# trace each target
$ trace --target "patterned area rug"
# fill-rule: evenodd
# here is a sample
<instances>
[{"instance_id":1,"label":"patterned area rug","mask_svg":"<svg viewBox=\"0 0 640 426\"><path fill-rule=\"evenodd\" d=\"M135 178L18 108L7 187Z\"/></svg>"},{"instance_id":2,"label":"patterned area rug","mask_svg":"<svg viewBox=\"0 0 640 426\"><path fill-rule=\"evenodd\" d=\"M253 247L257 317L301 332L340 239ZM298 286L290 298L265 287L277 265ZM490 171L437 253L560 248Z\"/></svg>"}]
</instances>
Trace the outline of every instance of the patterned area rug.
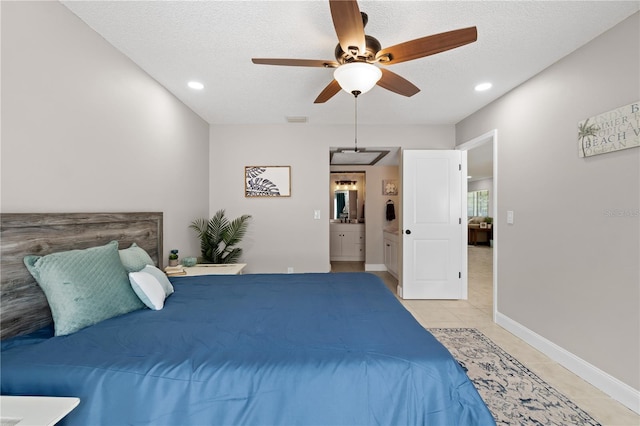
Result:
<instances>
[{"instance_id":1,"label":"patterned area rug","mask_svg":"<svg viewBox=\"0 0 640 426\"><path fill-rule=\"evenodd\" d=\"M477 330L470 328L441 328L429 330L452 354L465 370L492 413L498 425L599 425L599 423L572 402L565 396L553 388Z\"/></svg>"}]
</instances>

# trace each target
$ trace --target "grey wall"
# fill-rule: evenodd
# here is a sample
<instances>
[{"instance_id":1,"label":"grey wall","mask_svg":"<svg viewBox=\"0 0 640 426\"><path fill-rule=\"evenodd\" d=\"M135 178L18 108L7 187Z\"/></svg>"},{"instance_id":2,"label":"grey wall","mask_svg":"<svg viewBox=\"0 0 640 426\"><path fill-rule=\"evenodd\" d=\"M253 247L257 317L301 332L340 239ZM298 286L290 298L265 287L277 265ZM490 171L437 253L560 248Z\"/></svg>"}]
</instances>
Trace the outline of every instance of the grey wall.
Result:
<instances>
[{"instance_id":1,"label":"grey wall","mask_svg":"<svg viewBox=\"0 0 640 426\"><path fill-rule=\"evenodd\" d=\"M1 212L89 212L164 211L164 233L165 263L168 250L175 248L188 252L196 250L199 243L187 232L187 226L194 218L208 213L208 124L194 113L58 2L2 2L2 47Z\"/></svg>"},{"instance_id":2,"label":"grey wall","mask_svg":"<svg viewBox=\"0 0 640 426\"><path fill-rule=\"evenodd\" d=\"M636 148L587 158L578 158L577 123L581 120L640 100L640 15L636 14L493 103L456 125L457 144L462 143L493 129L498 129L498 210L495 216L498 229L498 311L504 315L635 389L640 389L640 243L640 149ZM506 225L506 210L514 210L514 225Z\"/></svg>"},{"instance_id":3,"label":"grey wall","mask_svg":"<svg viewBox=\"0 0 640 426\"><path fill-rule=\"evenodd\" d=\"M242 245L248 272L286 272L288 267L293 267L295 272L326 272L330 270L329 253L329 231L330 205L327 195L330 176L329 154L331 146L336 146L354 131L352 126L316 126L307 124L215 126L211 128L210 145L211 181L210 213L224 208L230 218L249 213L254 217L248 234ZM454 149L454 126L385 126L367 125L359 128L359 147L386 147L390 144L415 149ZM244 198L244 167L250 165L291 165L292 193L290 198ZM380 216L375 215L376 208L367 202L367 263L383 264L382 244L383 210L379 207ZM378 175L367 176L367 201L381 200L382 196L375 193L387 171ZM313 220L313 213L316 209L321 211L321 220ZM370 195L370 184L374 194ZM379 237L379 244L374 243Z\"/></svg>"}]
</instances>

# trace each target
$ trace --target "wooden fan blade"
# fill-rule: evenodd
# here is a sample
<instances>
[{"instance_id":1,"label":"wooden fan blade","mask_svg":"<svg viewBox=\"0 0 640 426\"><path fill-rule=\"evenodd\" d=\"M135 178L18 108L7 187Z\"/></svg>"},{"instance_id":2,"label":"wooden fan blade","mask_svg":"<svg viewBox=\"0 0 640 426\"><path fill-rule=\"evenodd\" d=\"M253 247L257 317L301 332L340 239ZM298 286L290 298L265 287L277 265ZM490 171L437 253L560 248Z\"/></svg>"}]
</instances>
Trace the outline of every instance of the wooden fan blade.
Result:
<instances>
[{"instance_id":1,"label":"wooden fan blade","mask_svg":"<svg viewBox=\"0 0 640 426\"><path fill-rule=\"evenodd\" d=\"M341 47L344 52L353 54L351 56L363 55L366 49L366 45L363 20L356 0L330 0L330 8L335 30ZM357 48L357 52L353 51Z\"/></svg>"},{"instance_id":2,"label":"wooden fan blade","mask_svg":"<svg viewBox=\"0 0 640 426\"><path fill-rule=\"evenodd\" d=\"M252 62L255 64L276 65L289 66L316 67L335 68L340 65L335 61L330 60L326 61L322 60L294 59L285 59L263 58L252 58Z\"/></svg>"},{"instance_id":3,"label":"wooden fan blade","mask_svg":"<svg viewBox=\"0 0 640 426\"><path fill-rule=\"evenodd\" d=\"M420 91L420 89L410 82L404 78L397 74L385 69L381 69L382 73L382 77L377 83L377 85L386 89L404 96L410 97L414 95Z\"/></svg>"},{"instance_id":4,"label":"wooden fan blade","mask_svg":"<svg viewBox=\"0 0 640 426\"><path fill-rule=\"evenodd\" d=\"M383 64L390 65L423 57L435 54L462 46L477 41L477 31L476 26L457 30L424 37L399 44L381 50L376 54L376 58Z\"/></svg>"},{"instance_id":5,"label":"wooden fan blade","mask_svg":"<svg viewBox=\"0 0 640 426\"><path fill-rule=\"evenodd\" d=\"M331 98L341 90L339 83L334 79L329 85L325 87L325 88L316 99L313 103L323 103L327 101Z\"/></svg>"}]
</instances>

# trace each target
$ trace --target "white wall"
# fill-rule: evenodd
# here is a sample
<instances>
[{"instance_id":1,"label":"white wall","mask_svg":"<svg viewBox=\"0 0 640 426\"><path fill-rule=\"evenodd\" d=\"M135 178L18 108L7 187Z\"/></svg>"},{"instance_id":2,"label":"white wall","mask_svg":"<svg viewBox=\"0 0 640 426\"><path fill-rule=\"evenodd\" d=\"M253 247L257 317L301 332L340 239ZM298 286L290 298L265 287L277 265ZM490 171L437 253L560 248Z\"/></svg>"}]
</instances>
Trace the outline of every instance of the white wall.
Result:
<instances>
[{"instance_id":1,"label":"white wall","mask_svg":"<svg viewBox=\"0 0 640 426\"><path fill-rule=\"evenodd\" d=\"M194 113L58 2L2 2L2 53L1 212L91 212L164 211L164 237L165 263L168 250L175 248L186 254L198 249L199 244L186 228L192 219L208 213L208 124Z\"/></svg>"},{"instance_id":2,"label":"white wall","mask_svg":"<svg viewBox=\"0 0 640 426\"><path fill-rule=\"evenodd\" d=\"M578 158L577 123L584 119L640 100L640 14L636 14L563 59L503 97L456 125L456 143L461 143L494 129L498 129L498 209L494 222L498 227L498 310L505 320L553 345L577 357L576 365L584 361L590 366L621 382L622 394L627 385L631 401L640 387L640 215L640 149L636 148L585 158ZM506 225L506 210L514 210L514 225ZM615 209L628 213L621 216L607 214Z\"/></svg>"},{"instance_id":3,"label":"white wall","mask_svg":"<svg viewBox=\"0 0 640 426\"><path fill-rule=\"evenodd\" d=\"M329 252L329 229L330 207L327 196L330 176L329 151L353 131L352 126L316 126L307 124L245 126L241 125L212 126L210 133L210 194L210 215L224 208L231 219L245 213L254 216L247 236L240 246L244 249L243 261L248 263L247 272L286 272L288 267L293 267L295 272L326 272L330 271ZM454 126L385 126L367 125L359 129L359 147L399 146L415 149L452 149L454 145ZM251 165L290 165L292 169L292 195L288 198L244 198L244 167ZM376 232L369 224L372 218L367 204L367 263L369 263L369 232ZM367 201L370 196L369 185L379 185L367 177ZM321 211L321 220L313 220L313 213L316 209ZM376 258L371 261L383 264Z\"/></svg>"}]
</instances>

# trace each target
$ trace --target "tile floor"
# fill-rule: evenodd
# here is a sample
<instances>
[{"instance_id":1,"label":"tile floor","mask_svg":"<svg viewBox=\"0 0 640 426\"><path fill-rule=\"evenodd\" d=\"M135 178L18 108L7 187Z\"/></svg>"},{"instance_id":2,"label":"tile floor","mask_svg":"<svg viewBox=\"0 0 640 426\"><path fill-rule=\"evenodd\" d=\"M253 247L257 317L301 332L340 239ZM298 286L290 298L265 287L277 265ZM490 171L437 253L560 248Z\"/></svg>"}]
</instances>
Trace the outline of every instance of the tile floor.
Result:
<instances>
[{"instance_id":1,"label":"tile floor","mask_svg":"<svg viewBox=\"0 0 640 426\"><path fill-rule=\"evenodd\" d=\"M470 246L468 251L469 265L469 279L468 300L400 300L404 305L424 327L438 328L457 327L477 328L528 368L587 412L604 426L640 426L640 416L608 396L496 324L492 320L492 248L484 246ZM355 272L364 270L364 262L332 262L332 272ZM397 282L388 272L374 272L395 292Z\"/></svg>"}]
</instances>

